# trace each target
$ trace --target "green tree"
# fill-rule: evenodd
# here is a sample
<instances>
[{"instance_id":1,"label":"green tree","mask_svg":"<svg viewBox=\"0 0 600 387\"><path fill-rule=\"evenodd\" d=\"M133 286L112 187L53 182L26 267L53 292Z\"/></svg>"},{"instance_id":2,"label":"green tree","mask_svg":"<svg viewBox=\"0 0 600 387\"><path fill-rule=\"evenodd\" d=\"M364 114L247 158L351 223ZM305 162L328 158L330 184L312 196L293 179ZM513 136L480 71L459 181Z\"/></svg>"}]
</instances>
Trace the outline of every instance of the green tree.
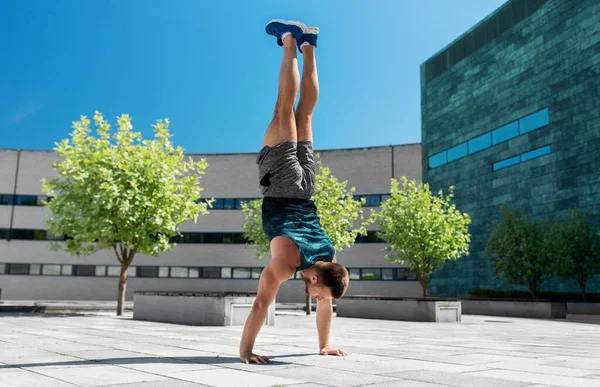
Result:
<instances>
[{"instance_id":1,"label":"green tree","mask_svg":"<svg viewBox=\"0 0 600 387\"><path fill-rule=\"evenodd\" d=\"M499 221L492 223L492 229L486 247L485 256L491 264L491 268L495 275L509 284L526 286L533 298L537 298L541 284L551 276L551 252L548 246L548 223L537 221L520 209L509 209L505 203L501 209L501 217Z\"/></svg>"},{"instance_id":2,"label":"green tree","mask_svg":"<svg viewBox=\"0 0 600 387\"><path fill-rule=\"evenodd\" d=\"M454 197L452 186L445 199L441 190L437 196L432 194L428 184L417 183L402 177L402 188L396 179L391 180L391 197L382 204L379 212L373 211L371 219L379 224L379 236L389 244L386 250L392 252L385 257L391 262L402 264L407 261L409 267L417 272L418 279L423 289L423 296L428 296L428 286L431 275L443 265L446 260L455 259L468 254L470 239L468 227L471 221L469 215L461 213L450 201Z\"/></svg>"},{"instance_id":3,"label":"green tree","mask_svg":"<svg viewBox=\"0 0 600 387\"><path fill-rule=\"evenodd\" d=\"M552 252L555 272L559 277L572 280L578 285L581 291L582 299L586 298L586 287L588 280L600 273L600 237L598 229L591 221L588 215L584 214L577 210L573 210L562 216L556 217L552 223L550 242L550 251Z\"/></svg>"},{"instance_id":4,"label":"green tree","mask_svg":"<svg viewBox=\"0 0 600 387\"><path fill-rule=\"evenodd\" d=\"M59 177L43 182L43 191L53 198L44 205L52 212L47 224L48 230L57 235L68 235L67 240L53 245L54 249L63 248L69 253L76 256L88 255L102 249L112 249L121 267L118 294L117 316L122 314L127 280L127 270L137 253L154 256L171 249L170 238L179 235L179 225L189 219L196 221L198 215L208 213L209 202L199 201L203 190L198 183L207 166L205 159L195 162L191 159L185 161L182 147L175 148L170 140L169 121L158 120L154 127L155 140L142 140L141 133L132 131L131 117L123 115L118 118L118 128L111 137L111 125L96 111L94 118L97 136L93 136L90 127L90 120L84 116L73 124L72 140L64 139L54 148L61 159L52 165Z\"/></svg>"},{"instance_id":5,"label":"green tree","mask_svg":"<svg viewBox=\"0 0 600 387\"><path fill-rule=\"evenodd\" d=\"M353 245L358 235L367 235L366 226L369 222L361 222L361 226L355 227L355 221L364 219L362 208L365 203L365 199L355 200L353 196L356 188L347 188L347 181L341 182L331 173L330 169L318 162L319 172L316 176L316 188L312 199L315 203L322 227L331 240L337 252ZM258 258L263 258L269 253L270 247L269 241L262 229L262 199L255 199L242 204L242 209L245 215L244 234L249 243L256 249ZM307 296L307 314L310 313L310 297Z\"/></svg>"}]
</instances>

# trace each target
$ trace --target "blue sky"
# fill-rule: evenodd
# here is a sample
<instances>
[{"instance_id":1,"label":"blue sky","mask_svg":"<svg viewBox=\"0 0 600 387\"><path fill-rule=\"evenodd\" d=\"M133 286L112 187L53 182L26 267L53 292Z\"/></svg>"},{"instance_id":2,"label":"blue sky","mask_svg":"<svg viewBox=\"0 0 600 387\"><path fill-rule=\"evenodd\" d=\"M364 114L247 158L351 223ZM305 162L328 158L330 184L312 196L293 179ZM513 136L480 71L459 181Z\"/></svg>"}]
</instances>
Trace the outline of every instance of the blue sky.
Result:
<instances>
[{"instance_id":1,"label":"blue sky","mask_svg":"<svg viewBox=\"0 0 600 387\"><path fill-rule=\"evenodd\" d=\"M311 1L179 0L90 0L86 1L2 0L0 4L0 30L2 54L0 60L0 148L51 149L55 142L70 135L72 122L99 109L113 123L117 114L130 113L135 128L148 137L152 136L151 124L160 118L170 118L174 143L191 153L257 152L265 129L272 116L281 51L272 38L264 33L264 25L272 18L300 19L310 26L321 27L317 55L321 92L313 123L316 149L329 149L411 143L420 142L420 64L501 5L506 0L315 0Z\"/></svg>"}]
</instances>

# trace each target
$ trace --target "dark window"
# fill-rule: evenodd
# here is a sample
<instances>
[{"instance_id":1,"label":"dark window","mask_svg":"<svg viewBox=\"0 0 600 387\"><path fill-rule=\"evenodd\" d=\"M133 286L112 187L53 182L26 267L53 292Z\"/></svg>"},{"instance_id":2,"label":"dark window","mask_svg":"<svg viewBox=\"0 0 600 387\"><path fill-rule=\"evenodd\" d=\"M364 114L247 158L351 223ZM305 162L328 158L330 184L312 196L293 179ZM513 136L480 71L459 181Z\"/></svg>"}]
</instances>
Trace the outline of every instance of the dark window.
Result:
<instances>
[{"instance_id":1,"label":"dark window","mask_svg":"<svg viewBox=\"0 0 600 387\"><path fill-rule=\"evenodd\" d=\"M244 233L233 233L233 243L238 244L246 244L247 242L246 238L244 237Z\"/></svg>"},{"instance_id":2,"label":"dark window","mask_svg":"<svg viewBox=\"0 0 600 387\"><path fill-rule=\"evenodd\" d=\"M493 164L493 170L495 171L514 165L519 163L520 161L520 156L514 156L516 157L509 158Z\"/></svg>"},{"instance_id":3,"label":"dark window","mask_svg":"<svg viewBox=\"0 0 600 387\"><path fill-rule=\"evenodd\" d=\"M206 267L202 268L202 277L205 278L220 278L221 276L221 268L217 267Z\"/></svg>"},{"instance_id":4,"label":"dark window","mask_svg":"<svg viewBox=\"0 0 600 387\"><path fill-rule=\"evenodd\" d=\"M549 154L551 150L550 146L544 146L546 147L539 148L535 150L525 153L521 155L521 162L522 162Z\"/></svg>"},{"instance_id":5,"label":"dark window","mask_svg":"<svg viewBox=\"0 0 600 387\"><path fill-rule=\"evenodd\" d=\"M233 278L240 279L247 279L251 278L251 269L249 268L241 268L235 267L237 268L233 268Z\"/></svg>"},{"instance_id":6,"label":"dark window","mask_svg":"<svg viewBox=\"0 0 600 387\"><path fill-rule=\"evenodd\" d=\"M36 205L41 206L45 205L44 204L44 201L49 202L49 201L47 196L39 195L41 196L37 196L37 198Z\"/></svg>"},{"instance_id":7,"label":"dark window","mask_svg":"<svg viewBox=\"0 0 600 387\"><path fill-rule=\"evenodd\" d=\"M469 154L472 154L481 150L482 150L491 146L491 132L486 133L486 134L476 137L468 141Z\"/></svg>"},{"instance_id":8,"label":"dark window","mask_svg":"<svg viewBox=\"0 0 600 387\"><path fill-rule=\"evenodd\" d=\"M14 204L14 196L9 194L2 194L4 195L0 195L0 205L10 205Z\"/></svg>"},{"instance_id":9,"label":"dark window","mask_svg":"<svg viewBox=\"0 0 600 387\"><path fill-rule=\"evenodd\" d=\"M364 280L381 280L381 269L377 268L363 268L361 272L361 279Z\"/></svg>"},{"instance_id":10,"label":"dark window","mask_svg":"<svg viewBox=\"0 0 600 387\"><path fill-rule=\"evenodd\" d=\"M527 116L520 119L520 133L523 134L534 130L549 124L549 112L548 108L544 109Z\"/></svg>"},{"instance_id":11,"label":"dark window","mask_svg":"<svg viewBox=\"0 0 600 387\"><path fill-rule=\"evenodd\" d=\"M223 202L223 208L226 209L234 209L235 207L235 199L224 199Z\"/></svg>"},{"instance_id":12,"label":"dark window","mask_svg":"<svg viewBox=\"0 0 600 387\"><path fill-rule=\"evenodd\" d=\"M8 239L9 233L9 229L0 229L0 239Z\"/></svg>"},{"instance_id":13,"label":"dark window","mask_svg":"<svg viewBox=\"0 0 600 387\"><path fill-rule=\"evenodd\" d=\"M396 280L400 280L413 281L417 279L416 272L407 268L400 268L396 269Z\"/></svg>"},{"instance_id":14,"label":"dark window","mask_svg":"<svg viewBox=\"0 0 600 387\"><path fill-rule=\"evenodd\" d=\"M369 195L367 196L366 197L366 201L365 206L379 206L381 203L381 195Z\"/></svg>"},{"instance_id":15,"label":"dark window","mask_svg":"<svg viewBox=\"0 0 600 387\"><path fill-rule=\"evenodd\" d=\"M357 236L356 241L356 243L384 243L386 242L382 239L377 237L377 232L375 231L368 231L366 236L361 235Z\"/></svg>"},{"instance_id":16,"label":"dark window","mask_svg":"<svg viewBox=\"0 0 600 387\"><path fill-rule=\"evenodd\" d=\"M429 157L429 168L436 168L443 165L447 163L447 151L444 151Z\"/></svg>"},{"instance_id":17,"label":"dark window","mask_svg":"<svg viewBox=\"0 0 600 387\"><path fill-rule=\"evenodd\" d=\"M247 202L250 200L244 199L236 199L235 202L235 207L236 209L240 209L242 208L242 204Z\"/></svg>"},{"instance_id":18,"label":"dark window","mask_svg":"<svg viewBox=\"0 0 600 387\"><path fill-rule=\"evenodd\" d=\"M447 158L448 162L450 162L459 159L468 155L468 146L466 142L465 142L447 150Z\"/></svg>"},{"instance_id":19,"label":"dark window","mask_svg":"<svg viewBox=\"0 0 600 387\"><path fill-rule=\"evenodd\" d=\"M184 232L186 233L182 233L182 239L183 237L182 243L202 243L203 241L203 233L197 232Z\"/></svg>"},{"instance_id":20,"label":"dark window","mask_svg":"<svg viewBox=\"0 0 600 387\"><path fill-rule=\"evenodd\" d=\"M138 266L137 269L137 277L158 277L159 275L159 267L157 266Z\"/></svg>"},{"instance_id":21,"label":"dark window","mask_svg":"<svg viewBox=\"0 0 600 387\"><path fill-rule=\"evenodd\" d=\"M223 236L222 243L226 244L230 244L234 243L234 234L232 233L224 233Z\"/></svg>"},{"instance_id":22,"label":"dark window","mask_svg":"<svg viewBox=\"0 0 600 387\"><path fill-rule=\"evenodd\" d=\"M36 206L37 204L37 198L36 196L28 195L17 195L17 200L16 204L18 205L31 206Z\"/></svg>"},{"instance_id":23,"label":"dark window","mask_svg":"<svg viewBox=\"0 0 600 387\"><path fill-rule=\"evenodd\" d=\"M204 243L213 244L223 243L223 233L204 233Z\"/></svg>"},{"instance_id":24,"label":"dark window","mask_svg":"<svg viewBox=\"0 0 600 387\"><path fill-rule=\"evenodd\" d=\"M506 141L519 135L519 125L518 120L510 123L492 131L492 143L495 145L502 142Z\"/></svg>"},{"instance_id":25,"label":"dark window","mask_svg":"<svg viewBox=\"0 0 600 387\"><path fill-rule=\"evenodd\" d=\"M215 199L215 200L212 204L212 208L215 209L223 209L223 204L224 204L222 199Z\"/></svg>"},{"instance_id":26,"label":"dark window","mask_svg":"<svg viewBox=\"0 0 600 387\"><path fill-rule=\"evenodd\" d=\"M19 240L45 240L45 230L19 229L12 229L11 238Z\"/></svg>"},{"instance_id":27,"label":"dark window","mask_svg":"<svg viewBox=\"0 0 600 387\"><path fill-rule=\"evenodd\" d=\"M63 235L56 235L50 232L51 231L46 231L45 239L48 240L60 241L65 240L65 236Z\"/></svg>"},{"instance_id":28,"label":"dark window","mask_svg":"<svg viewBox=\"0 0 600 387\"><path fill-rule=\"evenodd\" d=\"M29 275L30 264L8 264L7 270L7 274L20 275Z\"/></svg>"},{"instance_id":29,"label":"dark window","mask_svg":"<svg viewBox=\"0 0 600 387\"><path fill-rule=\"evenodd\" d=\"M73 268L72 274L75 276L95 276L96 271L94 265L74 265Z\"/></svg>"}]
</instances>

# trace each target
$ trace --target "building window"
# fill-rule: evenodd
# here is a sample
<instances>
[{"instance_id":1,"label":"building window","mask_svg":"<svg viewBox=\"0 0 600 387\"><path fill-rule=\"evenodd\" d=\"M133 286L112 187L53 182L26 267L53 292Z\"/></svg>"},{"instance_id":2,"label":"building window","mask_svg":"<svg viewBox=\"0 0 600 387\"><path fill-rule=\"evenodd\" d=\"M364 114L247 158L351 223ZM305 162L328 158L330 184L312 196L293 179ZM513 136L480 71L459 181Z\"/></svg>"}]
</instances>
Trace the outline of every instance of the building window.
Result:
<instances>
[{"instance_id":1,"label":"building window","mask_svg":"<svg viewBox=\"0 0 600 387\"><path fill-rule=\"evenodd\" d=\"M29 206L36 206L37 204L37 197L32 195L18 195L16 204L18 205Z\"/></svg>"},{"instance_id":2,"label":"building window","mask_svg":"<svg viewBox=\"0 0 600 387\"><path fill-rule=\"evenodd\" d=\"M468 145L465 141L465 143L460 144L452 148L448 149L447 154L447 158L448 162L454 161L468 155Z\"/></svg>"},{"instance_id":3,"label":"building window","mask_svg":"<svg viewBox=\"0 0 600 387\"><path fill-rule=\"evenodd\" d=\"M158 274L158 275L160 278L164 278L169 277L169 267L159 267Z\"/></svg>"},{"instance_id":4,"label":"building window","mask_svg":"<svg viewBox=\"0 0 600 387\"><path fill-rule=\"evenodd\" d=\"M472 139L468 141L468 146L469 154L472 154L484 149L491 147L492 143L491 137L491 133L489 132L482 135Z\"/></svg>"},{"instance_id":5,"label":"building window","mask_svg":"<svg viewBox=\"0 0 600 387\"><path fill-rule=\"evenodd\" d=\"M69 276L73 275L73 266L71 265L62 265L61 274L61 275L65 276Z\"/></svg>"},{"instance_id":6,"label":"building window","mask_svg":"<svg viewBox=\"0 0 600 387\"><path fill-rule=\"evenodd\" d=\"M60 275L61 271L61 265L52 265L44 264L42 267L42 275Z\"/></svg>"},{"instance_id":7,"label":"building window","mask_svg":"<svg viewBox=\"0 0 600 387\"><path fill-rule=\"evenodd\" d=\"M5 229L3 228L1 229L0 230L0 239L8 239L9 233L9 229Z\"/></svg>"},{"instance_id":8,"label":"building window","mask_svg":"<svg viewBox=\"0 0 600 387\"><path fill-rule=\"evenodd\" d=\"M220 278L221 276L221 269L217 267L204 267L202 270L202 277L205 278Z\"/></svg>"},{"instance_id":9,"label":"building window","mask_svg":"<svg viewBox=\"0 0 600 387\"><path fill-rule=\"evenodd\" d=\"M238 209L242 209L242 204L247 202L250 200L244 199L236 199L235 202L235 208Z\"/></svg>"},{"instance_id":10,"label":"building window","mask_svg":"<svg viewBox=\"0 0 600 387\"><path fill-rule=\"evenodd\" d=\"M72 275L77 276L95 276L95 266L93 265L73 265Z\"/></svg>"},{"instance_id":11,"label":"building window","mask_svg":"<svg viewBox=\"0 0 600 387\"><path fill-rule=\"evenodd\" d=\"M45 240L45 230L21 229L11 229L11 238L19 240Z\"/></svg>"},{"instance_id":12,"label":"building window","mask_svg":"<svg viewBox=\"0 0 600 387\"><path fill-rule=\"evenodd\" d=\"M361 280L381 280L381 269L377 268L363 268L361 271Z\"/></svg>"},{"instance_id":13,"label":"building window","mask_svg":"<svg viewBox=\"0 0 600 387\"><path fill-rule=\"evenodd\" d=\"M40 195L36 197L36 205L38 206L42 206L44 205L44 201L48 202L48 196Z\"/></svg>"},{"instance_id":14,"label":"building window","mask_svg":"<svg viewBox=\"0 0 600 387\"><path fill-rule=\"evenodd\" d=\"M158 267L156 266L138 266L137 269L137 277L158 277Z\"/></svg>"},{"instance_id":15,"label":"building window","mask_svg":"<svg viewBox=\"0 0 600 387\"><path fill-rule=\"evenodd\" d=\"M394 280L394 269L390 268L383 268L382 271L382 280Z\"/></svg>"},{"instance_id":16,"label":"building window","mask_svg":"<svg viewBox=\"0 0 600 387\"><path fill-rule=\"evenodd\" d=\"M6 264L0 264L0 275L4 275L5 273L6 268Z\"/></svg>"},{"instance_id":17,"label":"building window","mask_svg":"<svg viewBox=\"0 0 600 387\"><path fill-rule=\"evenodd\" d=\"M251 269L247 268L243 268L235 267L237 268L233 268L233 278L238 279L250 279L251 277Z\"/></svg>"},{"instance_id":18,"label":"building window","mask_svg":"<svg viewBox=\"0 0 600 387\"><path fill-rule=\"evenodd\" d=\"M54 241L60 241L65 240L65 236L63 235L56 235L49 231L46 231L45 236L45 240Z\"/></svg>"},{"instance_id":19,"label":"building window","mask_svg":"<svg viewBox=\"0 0 600 387\"><path fill-rule=\"evenodd\" d=\"M120 275L121 267L119 266L108 266L107 269L107 276L112 277L119 277Z\"/></svg>"},{"instance_id":20,"label":"building window","mask_svg":"<svg viewBox=\"0 0 600 387\"><path fill-rule=\"evenodd\" d=\"M0 205L13 205L14 203L14 195L8 194L3 194L1 195L0 196Z\"/></svg>"},{"instance_id":21,"label":"building window","mask_svg":"<svg viewBox=\"0 0 600 387\"><path fill-rule=\"evenodd\" d=\"M102 265L97 265L99 266L95 266L95 276L99 276L102 277L106 276L106 266Z\"/></svg>"},{"instance_id":22,"label":"building window","mask_svg":"<svg viewBox=\"0 0 600 387\"><path fill-rule=\"evenodd\" d=\"M548 108L546 108L525 117L524 117L519 120L520 126L520 133L524 134L549 124L549 112Z\"/></svg>"},{"instance_id":23,"label":"building window","mask_svg":"<svg viewBox=\"0 0 600 387\"><path fill-rule=\"evenodd\" d=\"M127 277L136 277L136 273L137 269L136 267L132 267L130 266L127 270Z\"/></svg>"},{"instance_id":24,"label":"building window","mask_svg":"<svg viewBox=\"0 0 600 387\"><path fill-rule=\"evenodd\" d=\"M356 243L385 243L385 241L377 236L377 232L375 231L367 231L367 235L366 236L362 235L358 235L356 239Z\"/></svg>"},{"instance_id":25,"label":"building window","mask_svg":"<svg viewBox=\"0 0 600 387\"><path fill-rule=\"evenodd\" d=\"M223 208L226 209L235 209L235 199L223 199Z\"/></svg>"},{"instance_id":26,"label":"building window","mask_svg":"<svg viewBox=\"0 0 600 387\"><path fill-rule=\"evenodd\" d=\"M262 272L263 268L252 268L251 271L251 278L254 279L259 279ZM298 271L297 273L299 273Z\"/></svg>"},{"instance_id":27,"label":"building window","mask_svg":"<svg viewBox=\"0 0 600 387\"><path fill-rule=\"evenodd\" d=\"M223 199L215 199L215 200L212 204L212 208L215 209L223 209Z\"/></svg>"},{"instance_id":28,"label":"building window","mask_svg":"<svg viewBox=\"0 0 600 387\"><path fill-rule=\"evenodd\" d=\"M223 242L223 233L204 233L204 243L211 244L218 244Z\"/></svg>"},{"instance_id":29,"label":"building window","mask_svg":"<svg viewBox=\"0 0 600 387\"><path fill-rule=\"evenodd\" d=\"M493 170L495 171L514 165L519 163L520 161L520 156L516 156L501 161L493 164Z\"/></svg>"},{"instance_id":30,"label":"building window","mask_svg":"<svg viewBox=\"0 0 600 387\"><path fill-rule=\"evenodd\" d=\"M366 198L365 206L371 206L369 207L376 206L380 206L381 202L381 195L367 195Z\"/></svg>"},{"instance_id":31,"label":"building window","mask_svg":"<svg viewBox=\"0 0 600 387\"><path fill-rule=\"evenodd\" d=\"M348 271L350 280L360 280L360 269L356 268L349 268Z\"/></svg>"},{"instance_id":32,"label":"building window","mask_svg":"<svg viewBox=\"0 0 600 387\"><path fill-rule=\"evenodd\" d=\"M40 275L41 273L41 264L30 264L29 273L31 275Z\"/></svg>"},{"instance_id":33,"label":"building window","mask_svg":"<svg viewBox=\"0 0 600 387\"><path fill-rule=\"evenodd\" d=\"M444 151L429 157L429 168L433 169L443 165L447 163L448 162L447 157L447 151Z\"/></svg>"},{"instance_id":34,"label":"building window","mask_svg":"<svg viewBox=\"0 0 600 387\"><path fill-rule=\"evenodd\" d=\"M550 146L544 146L546 147L539 148L535 150L525 153L521 155L521 162L522 162L542 156L551 153L551 149Z\"/></svg>"},{"instance_id":35,"label":"building window","mask_svg":"<svg viewBox=\"0 0 600 387\"><path fill-rule=\"evenodd\" d=\"M16 275L29 275L30 266L31 265L27 264L17 263L19 264L8 264L7 270L7 274Z\"/></svg>"},{"instance_id":36,"label":"building window","mask_svg":"<svg viewBox=\"0 0 600 387\"><path fill-rule=\"evenodd\" d=\"M225 278L228 279L232 278L232 276L231 271L232 273L231 267L223 267L225 268L221 268L221 278Z\"/></svg>"},{"instance_id":37,"label":"building window","mask_svg":"<svg viewBox=\"0 0 600 387\"><path fill-rule=\"evenodd\" d=\"M188 278L188 268L186 267L171 267L170 270L170 277L177 278Z\"/></svg>"},{"instance_id":38,"label":"building window","mask_svg":"<svg viewBox=\"0 0 600 387\"><path fill-rule=\"evenodd\" d=\"M192 268L189 268L189 278L199 278L199 268L195 267L195 268L190 267Z\"/></svg>"},{"instance_id":39,"label":"building window","mask_svg":"<svg viewBox=\"0 0 600 387\"><path fill-rule=\"evenodd\" d=\"M519 135L519 125L518 120L510 123L492 131L492 141L493 145L506 141Z\"/></svg>"}]
</instances>

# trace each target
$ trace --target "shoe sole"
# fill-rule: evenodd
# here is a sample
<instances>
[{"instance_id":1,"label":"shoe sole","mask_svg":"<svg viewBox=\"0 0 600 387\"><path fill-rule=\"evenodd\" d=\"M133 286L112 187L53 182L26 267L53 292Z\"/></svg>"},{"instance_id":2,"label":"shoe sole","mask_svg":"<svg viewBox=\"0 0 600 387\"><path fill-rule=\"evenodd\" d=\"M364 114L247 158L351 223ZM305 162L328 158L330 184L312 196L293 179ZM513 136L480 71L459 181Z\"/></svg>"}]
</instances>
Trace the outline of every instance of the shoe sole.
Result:
<instances>
[{"instance_id":1,"label":"shoe sole","mask_svg":"<svg viewBox=\"0 0 600 387\"><path fill-rule=\"evenodd\" d=\"M291 25L296 26L300 28L304 31L307 29L306 25L300 21L294 21L279 19L274 19L270 21L266 24L268 25L275 22L287 25Z\"/></svg>"}]
</instances>

